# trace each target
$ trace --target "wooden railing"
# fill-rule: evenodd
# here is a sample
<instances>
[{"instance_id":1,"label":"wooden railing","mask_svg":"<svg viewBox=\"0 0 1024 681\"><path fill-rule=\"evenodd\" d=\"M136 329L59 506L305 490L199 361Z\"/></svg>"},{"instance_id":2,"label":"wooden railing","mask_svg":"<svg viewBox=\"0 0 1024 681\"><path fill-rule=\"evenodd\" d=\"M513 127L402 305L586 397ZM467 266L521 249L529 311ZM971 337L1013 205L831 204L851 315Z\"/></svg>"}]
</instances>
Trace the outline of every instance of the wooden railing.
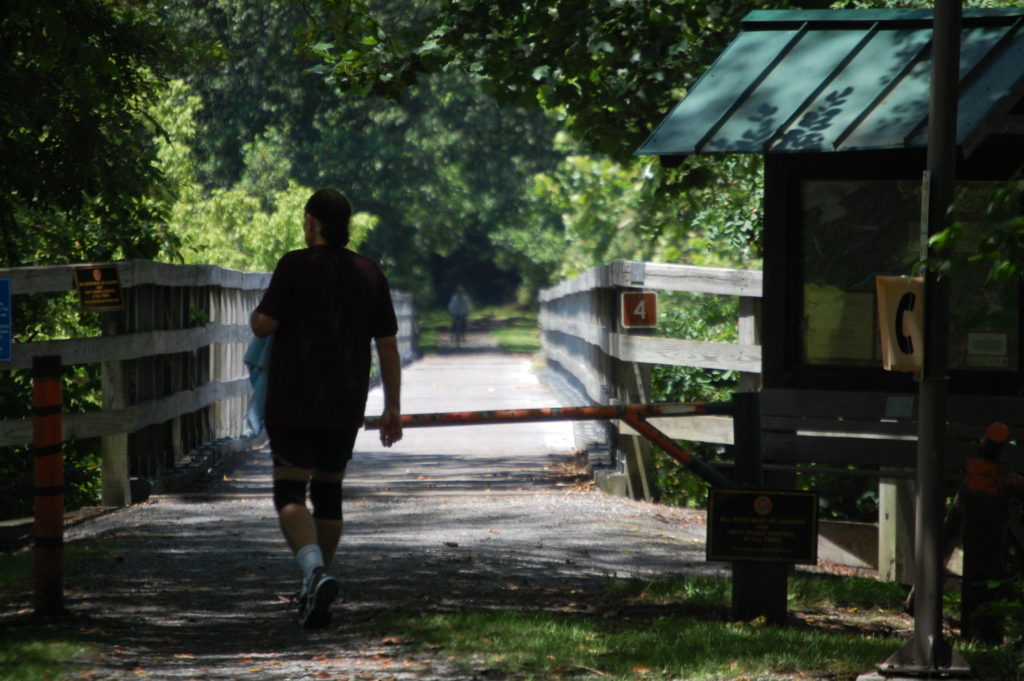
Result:
<instances>
[{"instance_id":1,"label":"wooden railing","mask_svg":"<svg viewBox=\"0 0 1024 681\"><path fill-rule=\"evenodd\" d=\"M195 449L214 441L247 435L246 409L251 387L243 358L252 336L247 319L269 282L270 274L235 271L212 266L179 266L143 261L116 263L125 309L114 312L100 312L102 335L84 338L14 343L11 363L0 363L0 370L30 369L33 357L57 355L63 365L102 364L102 410L64 415L64 440L103 438L103 504L114 505L128 502L128 476L155 479L181 465ZM0 278L10 278L12 296L66 294L74 289L73 265L0 269ZM410 293L392 293L400 323L400 350L406 362L416 355L416 306ZM33 428L31 417L0 419L0 446L19 446L32 442Z\"/></svg>"},{"instance_id":2,"label":"wooden railing","mask_svg":"<svg viewBox=\"0 0 1024 681\"><path fill-rule=\"evenodd\" d=\"M591 404L615 404L648 400L648 367L655 364L741 371L741 390L757 390L761 363L756 317L762 285L762 272L666 264L620 261L592 269L578 277L542 291L539 296L543 352L548 366L566 375ZM649 330L622 327L621 292L640 289L735 296L739 298L738 344L693 341L652 336ZM609 485L624 484L626 489L617 490L638 498L650 497L650 456L645 445L625 423L618 423L617 432L625 438L612 446L613 462L621 476L603 476ZM651 423L674 439L725 444L733 443L732 419L726 415L679 418L651 419ZM615 449L623 453L623 459L615 458Z\"/></svg>"}]
</instances>

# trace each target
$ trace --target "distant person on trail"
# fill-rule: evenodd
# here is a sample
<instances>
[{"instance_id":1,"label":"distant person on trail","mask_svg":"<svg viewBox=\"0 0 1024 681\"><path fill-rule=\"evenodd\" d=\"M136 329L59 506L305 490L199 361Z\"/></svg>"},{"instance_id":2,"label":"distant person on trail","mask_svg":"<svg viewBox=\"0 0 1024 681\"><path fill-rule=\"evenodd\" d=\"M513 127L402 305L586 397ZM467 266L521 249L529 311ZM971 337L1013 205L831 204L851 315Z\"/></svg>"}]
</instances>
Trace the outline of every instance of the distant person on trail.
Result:
<instances>
[{"instance_id":1,"label":"distant person on trail","mask_svg":"<svg viewBox=\"0 0 1024 681\"><path fill-rule=\"evenodd\" d=\"M471 309L471 301L464 287L458 286L448 305L448 311L452 318L452 336L458 346L464 341L468 315Z\"/></svg>"},{"instance_id":2,"label":"distant person on trail","mask_svg":"<svg viewBox=\"0 0 1024 681\"><path fill-rule=\"evenodd\" d=\"M351 209L348 199L336 189L320 189L306 203L303 227L307 248L288 252L279 260L263 298L251 315L250 325L257 338L273 335L264 418L273 458L273 497L282 532L304 576L299 598L300 623L306 628L321 628L331 624L330 608L340 586L328 572L342 533L342 482L358 431L363 424L371 364L370 341L376 342L385 402L380 424L380 442L387 448L402 438L400 411L401 366L396 337L397 325L387 280L376 264L346 248ZM312 514L306 506L307 487Z\"/></svg>"}]
</instances>

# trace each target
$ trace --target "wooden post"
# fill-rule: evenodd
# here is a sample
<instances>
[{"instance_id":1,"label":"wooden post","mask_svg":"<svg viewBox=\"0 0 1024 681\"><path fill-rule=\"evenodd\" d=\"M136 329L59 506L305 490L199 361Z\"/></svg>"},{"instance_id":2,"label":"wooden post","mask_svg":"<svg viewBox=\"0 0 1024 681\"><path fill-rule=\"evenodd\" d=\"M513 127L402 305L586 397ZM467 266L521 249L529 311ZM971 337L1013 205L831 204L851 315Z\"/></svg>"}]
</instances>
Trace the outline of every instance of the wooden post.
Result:
<instances>
[{"instance_id":1,"label":"wooden post","mask_svg":"<svg viewBox=\"0 0 1024 681\"><path fill-rule=\"evenodd\" d=\"M739 344L749 346L760 345L760 299L748 297L739 297L738 340ZM740 372L739 381L739 392L743 393L761 391L761 373Z\"/></svg>"},{"instance_id":2,"label":"wooden post","mask_svg":"<svg viewBox=\"0 0 1024 681\"><path fill-rule=\"evenodd\" d=\"M914 507L915 487L913 479L890 479L882 478L879 483L878 568L880 580L893 581L908 585L913 583L915 573L914 550Z\"/></svg>"},{"instance_id":3,"label":"wooden post","mask_svg":"<svg viewBox=\"0 0 1024 681\"><path fill-rule=\"evenodd\" d=\"M118 433L104 436L101 440L101 504L105 506L126 506L131 504L130 477L128 454L128 433ZM124 409L127 405L125 374L125 362L115 360L101 363L102 404L104 411ZM118 334L118 312L101 312L101 332L105 336Z\"/></svg>"},{"instance_id":4,"label":"wooden post","mask_svg":"<svg viewBox=\"0 0 1024 681\"><path fill-rule=\"evenodd\" d=\"M657 495L654 480L654 467L652 447L647 439L638 435L619 435L616 445L623 456L628 496L635 500L654 501ZM649 383L649 367L642 364L611 359L614 367L614 394L619 404L647 403L648 399ZM621 302L621 293L623 289L612 289L611 300L606 302L612 306L614 318L613 326L608 327L619 333L628 333L632 335L651 335L652 330L647 328L627 329L622 325Z\"/></svg>"},{"instance_id":5,"label":"wooden post","mask_svg":"<svg viewBox=\"0 0 1024 681\"><path fill-rule=\"evenodd\" d=\"M63 611L63 532L64 484L62 447L63 439L63 393L61 379L61 358L57 356L33 357L34 475L35 482L34 501L34 550L35 610L37 614L46 615L57 614Z\"/></svg>"},{"instance_id":6,"label":"wooden post","mask_svg":"<svg viewBox=\"0 0 1024 681\"><path fill-rule=\"evenodd\" d=\"M788 615L787 596L790 567L789 563L753 562L738 562L732 562L732 613L735 620L748 621L763 617L768 623L785 624ZM733 395L734 413L734 447L736 463L735 478L737 486L756 489L764 485L761 442L760 402L758 393L738 393Z\"/></svg>"}]
</instances>

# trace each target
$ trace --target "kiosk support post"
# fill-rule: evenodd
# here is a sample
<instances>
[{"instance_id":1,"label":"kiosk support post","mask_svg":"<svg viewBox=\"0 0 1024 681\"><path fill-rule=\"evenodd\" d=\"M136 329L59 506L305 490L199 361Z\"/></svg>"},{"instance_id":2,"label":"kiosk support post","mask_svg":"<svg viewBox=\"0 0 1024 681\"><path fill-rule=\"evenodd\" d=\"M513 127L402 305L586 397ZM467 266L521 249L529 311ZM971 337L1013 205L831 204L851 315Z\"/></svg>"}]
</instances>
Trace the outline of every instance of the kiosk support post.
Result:
<instances>
[{"instance_id":1,"label":"kiosk support post","mask_svg":"<svg viewBox=\"0 0 1024 681\"><path fill-rule=\"evenodd\" d=\"M732 565L732 617L737 620L747 621L762 618L773 624L784 624L788 616L787 598L789 563L734 561ZM735 482L738 487L756 488L764 486L761 441L759 393L738 393L733 395L734 420Z\"/></svg>"}]
</instances>

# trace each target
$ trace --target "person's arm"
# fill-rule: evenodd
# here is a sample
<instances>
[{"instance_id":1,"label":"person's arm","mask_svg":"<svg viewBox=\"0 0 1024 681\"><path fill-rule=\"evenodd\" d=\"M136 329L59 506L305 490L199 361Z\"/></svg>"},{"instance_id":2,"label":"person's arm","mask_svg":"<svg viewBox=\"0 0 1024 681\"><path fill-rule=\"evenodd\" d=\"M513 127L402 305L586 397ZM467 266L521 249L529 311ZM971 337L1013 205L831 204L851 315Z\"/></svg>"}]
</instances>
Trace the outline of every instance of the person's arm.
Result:
<instances>
[{"instance_id":1,"label":"person's arm","mask_svg":"<svg viewBox=\"0 0 1024 681\"><path fill-rule=\"evenodd\" d=\"M401 362L396 336L375 338L378 355L382 386L384 395L384 408L380 421L380 441L386 448L402 439L401 409L400 404L401 382Z\"/></svg>"},{"instance_id":2,"label":"person's arm","mask_svg":"<svg viewBox=\"0 0 1024 681\"><path fill-rule=\"evenodd\" d=\"M278 320L263 313L254 310L251 314L250 319L250 326L255 336L261 338L268 336L276 331L278 324Z\"/></svg>"}]
</instances>

